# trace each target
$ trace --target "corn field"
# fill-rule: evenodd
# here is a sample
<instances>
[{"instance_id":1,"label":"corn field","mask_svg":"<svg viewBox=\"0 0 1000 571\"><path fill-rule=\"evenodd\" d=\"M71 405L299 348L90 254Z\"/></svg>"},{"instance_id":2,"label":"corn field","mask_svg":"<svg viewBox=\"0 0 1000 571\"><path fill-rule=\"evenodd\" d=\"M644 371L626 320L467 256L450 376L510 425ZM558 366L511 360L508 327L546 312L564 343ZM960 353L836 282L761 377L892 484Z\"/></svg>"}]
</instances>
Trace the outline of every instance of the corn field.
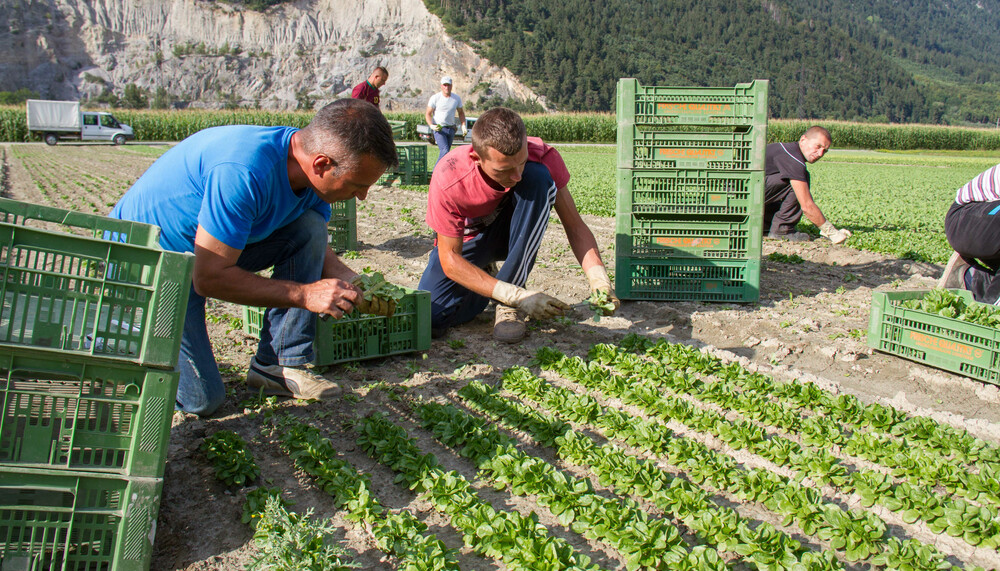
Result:
<instances>
[{"instance_id":1,"label":"corn field","mask_svg":"<svg viewBox=\"0 0 1000 571\"><path fill-rule=\"evenodd\" d=\"M803 131L811 125L821 125L830 130L835 148L898 150L924 149L935 150L1000 150L1000 130L994 129L924 125L871 124L816 120L771 120L768 125L768 142L797 140ZM191 110L181 111L115 110L115 117L133 127L138 141L178 141L202 129L218 125L239 124L305 126L312 117L313 111L277 112L254 110ZM615 143L616 138L616 120L614 114L576 113L561 113L524 116L528 134L553 142ZM31 140L27 130L24 106L0 106L0 142L25 142ZM416 140L416 126L424 122L423 114L418 112L386 112L387 119L406 122L403 139Z\"/></svg>"}]
</instances>

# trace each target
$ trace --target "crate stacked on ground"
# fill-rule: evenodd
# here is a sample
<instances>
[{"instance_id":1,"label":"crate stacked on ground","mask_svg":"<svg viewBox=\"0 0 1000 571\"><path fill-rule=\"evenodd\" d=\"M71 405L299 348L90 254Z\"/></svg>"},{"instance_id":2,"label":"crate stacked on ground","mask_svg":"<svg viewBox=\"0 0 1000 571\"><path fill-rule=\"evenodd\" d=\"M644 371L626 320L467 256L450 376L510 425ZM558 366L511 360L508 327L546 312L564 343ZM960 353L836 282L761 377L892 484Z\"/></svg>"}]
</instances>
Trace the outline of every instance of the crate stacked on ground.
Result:
<instances>
[{"instance_id":1,"label":"crate stacked on ground","mask_svg":"<svg viewBox=\"0 0 1000 571\"><path fill-rule=\"evenodd\" d=\"M357 249L356 199L352 198L348 200L331 203L331 216L328 224L329 244L336 253Z\"/></svg>"},{"instance_id":2,"label":"crate stacked on ground","mask_svg":"<svg viewBox=\"0 0 1000 571\"><path fill-rule=\"evenodd\" d=\"M760 80L725 88L641 86L636 79L620 79L617 92L618 156L616 223L616 292L621 299L652 300L750 302L759 299L759 286L764 182L763 175L767 117L767 80Z\"/></svg>"},{"instance_id":3,"label":"crate stacked on ground","mask_svg":"<svg viewBox=\"0 0 1000 571\"><path fill-rule=\"evenodd\" d=\"M4 569L98 569L144 571L149 567L178 378L176 367L194 256L160 250L158 227L0 199L0 301L0 566Z\"/></svg>"},{"instance_id":4,"label":"crate stacked on ground","mask_svg":"<svg viewBox=\"0 0 1000 571\"><path fill-rule=\"evenodd\" d=\"M398 167L391 171L387 171L377 182L382 185L402 184L409 185L418 185L429 184L429 173L427 167L427 145L423 143L396 143L396 150L399 163Z\"/></svg>"},{"instance_id":5,"label":"crate stacked on ground","mask_svg":"<svg viewBox=\"0 0 1000 571\"><path fill-rule=\"evenodd\" d=\"M431 335L430 326L430 294L426 291L406 289L405 295L398 303L393 316L387 317L359 313L356 309L339 319L327 318L317 319L314 346L314 365L321 366L426 350L430 348ZM266 312L265 308L243 306L244 332L259 339Z\"/></svg>"}]
</instances>

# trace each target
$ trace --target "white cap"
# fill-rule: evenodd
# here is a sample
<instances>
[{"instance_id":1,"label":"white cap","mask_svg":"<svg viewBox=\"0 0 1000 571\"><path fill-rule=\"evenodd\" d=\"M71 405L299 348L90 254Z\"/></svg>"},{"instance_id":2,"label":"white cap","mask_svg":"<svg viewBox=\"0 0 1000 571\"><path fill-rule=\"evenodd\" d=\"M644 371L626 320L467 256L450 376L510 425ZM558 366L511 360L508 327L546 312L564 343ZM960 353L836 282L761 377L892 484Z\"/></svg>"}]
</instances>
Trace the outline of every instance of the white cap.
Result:
<instances>
[{"instance_id":1,"label":"white cap","mask_svg":"<svg viewBox=\"0 0 1000 571\"><path fill-rule=\"evenodd\" d=\"M441 78L441 84L443 85L445 84L452 85L453 82L451 76L446 75Z\"/></svg>"}]
</instances>

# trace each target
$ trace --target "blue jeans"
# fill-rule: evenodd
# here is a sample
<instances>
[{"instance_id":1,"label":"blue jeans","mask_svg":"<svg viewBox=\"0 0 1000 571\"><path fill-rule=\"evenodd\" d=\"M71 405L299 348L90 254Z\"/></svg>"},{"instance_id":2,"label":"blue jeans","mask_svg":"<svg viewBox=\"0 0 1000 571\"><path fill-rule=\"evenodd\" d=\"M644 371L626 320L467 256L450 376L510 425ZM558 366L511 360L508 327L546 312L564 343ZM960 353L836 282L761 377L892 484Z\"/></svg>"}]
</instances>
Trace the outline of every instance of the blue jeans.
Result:
<instances>
[{"instance_id":1,"label":"blue jeans","mask_svg":"<svg viewBox=\"0 0 1000 571\"><path fill-rule=\"evenodd\" d=\"M439 155L435 165L448 153L451 148L456 132L456 127L453 126L449 127L442 126L440 130L433 132L435 141L439 149Z\"/></svg>"},{"instance_id":2,"label":"blue jeans","mask_svg":"<svg viewBox=\"0 0 1000 571\"><path fill-rule=\"evenodd\" d=\"M275 231L263 241L247 245L238 258L237 266L248 271L255 272L274 266L272 278L311 284L320 279L328 241L327 221L315 211L309 210L292 223ZM225 388L214 356L205 321L205 298L197 294L192 287L187 307L178 366L180 377L176 403L178 409L203 416L212 415L225 401ZM256 359L266 365L300 366L313 361L312 343L315 333L315 315L307 310L295 308L269 308L265 314Z\"/></svg>"},{"instance_id":3,"label":"blue jeans","mask_svg":"<svg viewBox=\"0 0 1000 571\"><path fill-rule=\"evenodd\" d=\"M463 257L475 266L485 269L490 263L505 260L496 277L500 280L523 287L535 262L536 256L547 226L551 209L555 202L557 189L547 168L540 163L528 162L520 182L511 189L499 208L500 212L497 218L481 232L463 245ZM449 279L442 269L437 247L431 250L428 264L417 288L431 293L431 327L440 330L470 321L487 307L490 298L479 295Z\"/></svg>"}]
</instances>

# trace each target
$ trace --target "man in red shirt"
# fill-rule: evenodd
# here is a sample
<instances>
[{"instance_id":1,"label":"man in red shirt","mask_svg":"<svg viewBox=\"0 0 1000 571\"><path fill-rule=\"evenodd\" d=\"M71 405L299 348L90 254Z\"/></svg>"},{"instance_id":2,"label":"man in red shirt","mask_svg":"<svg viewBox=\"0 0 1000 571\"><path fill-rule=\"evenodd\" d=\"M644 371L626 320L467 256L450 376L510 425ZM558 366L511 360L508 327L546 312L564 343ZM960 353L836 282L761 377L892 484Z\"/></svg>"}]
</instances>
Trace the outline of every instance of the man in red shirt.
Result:
<instances>
[{"instance_id":1,"label":"man in red shirt","mask_svg":"<svg viewBox=\"0 0 1000 571\"><path fill-rule=\"evenodd\" d=\"M384 67L378 66L371 74L367 80L355 86L352 91L352 98L366 100L378 107L380 104L380 99L379 90L386 82L388 78L388 70Z\"/></svg>"},{"instance_id":2,"label":"man in red shirt","mask_svg":"<svg viewBox=\"0 0 1000 571\"><path fill-rule=\"evenodd\" d=\"M523 120L512 110L500 107L483 113L472 128L472 145L454 148L436 166L430 184L426 222L438 235L418 289L431 291L432 334L439 338L449 327L470 321L486 308L491 298L497 301L494 339L512 344L526 335L525 316L542 319L561 315L570 306L551 296L524 288L548 223L553 205L566 231L571 248L589 280L592 291L603 290L618 305L594 235L583 220L567 187L570 175L559 153L540 139L527 137ZM493 275L486 270L499 260L504 263Z\"/></svg>"}]
</instances>

